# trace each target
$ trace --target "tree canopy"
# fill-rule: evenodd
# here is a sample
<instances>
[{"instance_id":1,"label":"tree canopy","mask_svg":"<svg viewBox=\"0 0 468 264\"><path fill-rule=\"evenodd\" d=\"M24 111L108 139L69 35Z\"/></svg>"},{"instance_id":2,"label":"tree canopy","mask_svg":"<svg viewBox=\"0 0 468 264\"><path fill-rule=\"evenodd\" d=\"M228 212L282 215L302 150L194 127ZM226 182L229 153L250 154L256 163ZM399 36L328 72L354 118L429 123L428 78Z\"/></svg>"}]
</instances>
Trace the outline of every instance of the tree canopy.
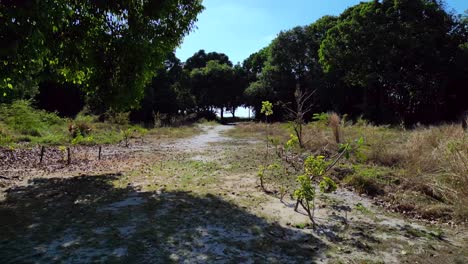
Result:
<instances>
[{"instance_id":1,"label":"tree canopy","mask_svg":"<svg viewBox=\"0 0 468 264\"><path fill-rule=\"evenodd\" d=\"M388 0L363 2L349 8L338 16L325 16L310 24L283 31L267 46L252 54L241 64L233 65L226 54L216 51L200 50L184 62L176 58L174 50L192 29L203 7L200 0L177 0L63 1L7 0L0 3L0 84L0 103L35 98L40 106L49 110L60 110L70 114L86 105L94 112L100 114L110 109L117 111L132 110L136 120L145 122L153 120L156 113L172 115L208 111L213 112L215 108L232 112L239 106L251 106L259 119L263 100L273 102L276 108L270 120L284 120L288 118L284 105L294 109L295 94L314 94L310 101L313 105L311 113L334 111L355 118L362 116L376 123L386 123L412 125L419 122L426 123L455 120L467 110L468 86L468 13L457 15L448 12L440 0Z\"/></svg>"},{"instance_id":2,"label":"tree canopy","mask_svg":"<svg viewBox=\"0 0 468 264\"><path fill-rule=\"evenodd\" d=\"M5 44L1 54L0 75L0 90L3 94L4 99L32 96L37 85L41 80L49 78L52 73L60 81L80 85L96 105L124 109L135 106L142 97L145 86L151 79L164 60L167 53L175 48L192 28L197 16L203 8L199 0L172 0L160 1L152 0L138 1L134 0L112 1L42 1L26 0L24 1L1 1L0 6L0 42Z\"/></svg>"},{"instance_id":3,"label":"tree canopy","mask_svg":"<svg viewBox=\"0 0 468 264\"><path fill-rule=\"evenodd\" d=\"M293 102L294 85L299 84L302 90L316 90L315 111L328 111L332 110L357 116L361 115L378 123L398 123L413 124L417 122L429 123L456 118L467 106L461 98L467 98L467 25L466 15L456 16L447 12L441 2L429 0L385 0L379 1L363 2L346 10L338 17L326 16L305 27L297 27L280 33L267 48L251 55L244 63L244 67L255 74L246 92L247 100L258 111L262 100ZM260 52L268 54L258 64ZM279 119L284 114L276 111Z\"/></svg>"}]
</instances>

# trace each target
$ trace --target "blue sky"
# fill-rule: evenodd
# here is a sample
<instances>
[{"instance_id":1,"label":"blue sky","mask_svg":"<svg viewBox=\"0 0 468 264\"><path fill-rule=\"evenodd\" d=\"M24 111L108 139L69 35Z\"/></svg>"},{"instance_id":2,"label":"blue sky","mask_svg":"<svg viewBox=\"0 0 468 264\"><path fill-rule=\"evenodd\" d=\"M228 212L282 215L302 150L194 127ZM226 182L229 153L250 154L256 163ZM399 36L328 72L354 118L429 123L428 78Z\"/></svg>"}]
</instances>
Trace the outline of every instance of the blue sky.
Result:
<instances>
[{"instance_id":1,"label":"blue sky","mask_svg":"<svg viewBox=\"0 0 468 264\"><path fill-rule=\"evenodd\" d=\"M183 61L202 48L208 52L215 51L227 54L233 63L241 62L251 54L268 45L281 30L286 30L298 25L308 25L324 15L338 15L348 7L358 4L361 0L204 0L205 11L198 16L197 28L187 36L182 44L177 50L177 57ZM449 9L457 13L462 13L468 9L468 0L446 0Z\"/></svg>"}]
</instances>

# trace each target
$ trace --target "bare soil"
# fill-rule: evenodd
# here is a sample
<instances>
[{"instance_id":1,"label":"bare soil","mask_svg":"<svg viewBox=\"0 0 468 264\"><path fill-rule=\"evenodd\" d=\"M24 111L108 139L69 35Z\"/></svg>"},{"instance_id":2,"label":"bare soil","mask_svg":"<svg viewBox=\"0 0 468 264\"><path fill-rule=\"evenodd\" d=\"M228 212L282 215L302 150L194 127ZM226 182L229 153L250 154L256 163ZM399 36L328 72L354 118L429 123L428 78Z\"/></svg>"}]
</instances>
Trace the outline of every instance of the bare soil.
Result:
<instances>
[{"instance_id":1,"label":"bare soil","mask_svg":"<svg viewBox=\"0 0 468 264\"><path fill-rule=\"evenodd\" d=\"M0 171L0 255L3 263L88 263L92 262L143 263L468 263L468 234L465 229L434 225L404 218L400 215L387 212L368 197L358 195L349 190L341 189L332 194L320 197L316 213L318 226L313 230L304 212L294 213L294 201L288 196L282 201L275 197L264 193L258 188L256 172L263 146L260 141L231 138L224 133L234 126L202 126L202 133L186 139L168 140L148 137L134 142L127 148L118 145L104 146L102 160L97 160L97 147L74 148L72 165L67 165L60 150L51 148L47 153L42 164L38 164L38 149L22 150L1 150Z\"/></svg>"}]
</instances>

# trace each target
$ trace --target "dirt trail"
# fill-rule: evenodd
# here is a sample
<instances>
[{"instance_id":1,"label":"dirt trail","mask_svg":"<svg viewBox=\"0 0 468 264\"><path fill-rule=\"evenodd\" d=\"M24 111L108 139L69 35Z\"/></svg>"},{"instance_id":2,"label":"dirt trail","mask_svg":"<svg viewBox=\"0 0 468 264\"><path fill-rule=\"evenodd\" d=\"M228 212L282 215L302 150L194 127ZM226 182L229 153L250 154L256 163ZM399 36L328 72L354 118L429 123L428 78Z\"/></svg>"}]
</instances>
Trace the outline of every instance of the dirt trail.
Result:
<instances>
[{"instance_id":1,"label":"dirt trail","mask_svg":"<svg viewBox=\"0 0 468 264\"><path fill-rule=\"evenodd\" d=\"M200 126L203 131L202 133L193 137L189 138L179 139L165 146L171 146L179 150L183 151L192 152L190 151L200 152L224 142L225 142L231 139L221 134L235 127L232 125L219 125L215 126Z\"/></svg>"},{"instance_id":2,"label":"dirt trail","mask_svg":"<svg viewBox=\"0 0 468 264\"><path fill-rule=\"evenodd\" d=\"M148 139L144 145L136 145L130 150L132 159L117 161L126 165L117 165L109 172L86 174L71 171L69 178L50 175L38 177L24 185L9 189L0 203L0 255L5 263L35 262L40 263L60 262L71 263L107 262L138 263L357 263L363 261L367 263L466 263L466 232L458 230L444 229L404 220L397 215L391 215L374 205L372 200L343 189L319 199L317 213L318 228L314 230L307 227L308 219L304 214L293 211L294 202L290 198L283 201L262 192L257 188L256 167L261 142L230 138L222 134L234 126L201 126L203 132L190 138L164 142Z\"/></svg>"}]
</instances>

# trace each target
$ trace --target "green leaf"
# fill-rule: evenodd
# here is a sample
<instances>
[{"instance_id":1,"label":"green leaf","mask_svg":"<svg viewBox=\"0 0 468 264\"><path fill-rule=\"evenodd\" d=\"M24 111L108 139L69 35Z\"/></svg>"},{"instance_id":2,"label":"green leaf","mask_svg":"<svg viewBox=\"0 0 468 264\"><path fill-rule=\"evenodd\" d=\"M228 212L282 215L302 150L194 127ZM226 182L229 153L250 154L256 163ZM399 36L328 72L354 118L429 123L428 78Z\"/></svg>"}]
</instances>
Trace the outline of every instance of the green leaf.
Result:
<instances>
[{"instance_id":1,"label":"green leaf","mask_svg":"<svg viewBox=\"0 0 468 264\"><path fill-rule=\"evenodd\" d=\"M362 145L364 143L364 139L362 136L358 139L357 143L358 145Z\"/></svg>"},{"instance_id":2,"label":"green leaf","mask_svg":"<svg viewBox=\"0 0 468 264\"><path fill-rule=\"evenodd\" d=\"M8 83L7 86L9 89L13 89L13 85L10 83Z\"/></svg>"}]
</instances>

